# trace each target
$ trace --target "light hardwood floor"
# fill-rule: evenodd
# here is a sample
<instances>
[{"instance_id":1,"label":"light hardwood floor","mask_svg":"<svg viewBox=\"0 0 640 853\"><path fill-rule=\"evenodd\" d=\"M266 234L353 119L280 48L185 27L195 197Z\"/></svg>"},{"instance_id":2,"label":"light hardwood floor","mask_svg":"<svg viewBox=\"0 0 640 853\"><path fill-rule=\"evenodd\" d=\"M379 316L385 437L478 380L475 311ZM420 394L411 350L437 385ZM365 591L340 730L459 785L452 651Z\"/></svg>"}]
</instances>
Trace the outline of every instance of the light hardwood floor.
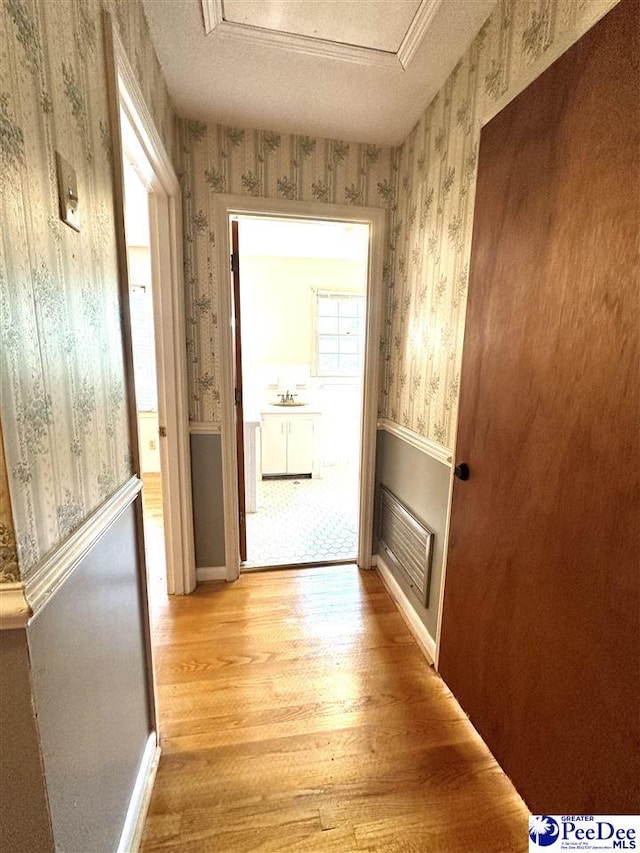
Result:
<instances>
[{"instance_id":1,"label":"light hardwood floor","mask_svg":"<svg viewBox=\"0 0 640 853\"><path fill-rule=\"evenodd\" d=\"M152 611L152 616L158 604L165 604L167 595L165 546L164 537L162 490L161 474L156 472L143 474L143 512L145 536L145 549L149 582L149 598Z\"/></svg>"},{"instance_id":2,"label":"light hardwood floor","mask_svg":"<svg viewBox=\"0 0 640 853\"><path fill-rule=\"evenodd\" d=\"M527 850L527 810L443 684L424 659L376 573L345 566L246 574L236 584L204 584L191 596L167 600L154 610L156 666L163 751L142 845L142 851L341 851L386 851L390 853L504 853Z\"/></svg>"}]
</instances>

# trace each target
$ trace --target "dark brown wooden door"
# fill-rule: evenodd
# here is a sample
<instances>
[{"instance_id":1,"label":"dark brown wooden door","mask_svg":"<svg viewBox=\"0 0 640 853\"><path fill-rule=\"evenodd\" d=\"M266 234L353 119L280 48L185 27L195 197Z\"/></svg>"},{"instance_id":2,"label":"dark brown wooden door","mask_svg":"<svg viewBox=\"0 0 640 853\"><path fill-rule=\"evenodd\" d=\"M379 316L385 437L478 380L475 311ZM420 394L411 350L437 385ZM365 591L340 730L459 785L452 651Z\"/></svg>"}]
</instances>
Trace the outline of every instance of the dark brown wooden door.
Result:
<instances>
[{"instance_id":1,"label":"dark brown wooden door","mask_svg":"<svg viewBox=\"0 0 640 853\"><path fill-rule=\"evenodd\" d=\"M638 376L639 287L638 252L639 145L638 2L624 0L482 130L456 458L469 464L470 479L455 480L441 638L440 672L531 809L539 813L635 813L640 812L639 695Z\"/></svg>"},{"instance_id":2,"label":"dark brown wooden door","mask_svg":"<svg viewBox=\"0 0 640 853\"><path fill-rule=\"evenodd\" d=\"M239 541L240 560L244 562L247 558L245 478L243 396L242 373L241 319L240 302L240 261L239 238L239 224L237 220L232 220L232 262L234 317L234 365L235 387L235 415L237 458Z\"/></svg>"}]
</instances>

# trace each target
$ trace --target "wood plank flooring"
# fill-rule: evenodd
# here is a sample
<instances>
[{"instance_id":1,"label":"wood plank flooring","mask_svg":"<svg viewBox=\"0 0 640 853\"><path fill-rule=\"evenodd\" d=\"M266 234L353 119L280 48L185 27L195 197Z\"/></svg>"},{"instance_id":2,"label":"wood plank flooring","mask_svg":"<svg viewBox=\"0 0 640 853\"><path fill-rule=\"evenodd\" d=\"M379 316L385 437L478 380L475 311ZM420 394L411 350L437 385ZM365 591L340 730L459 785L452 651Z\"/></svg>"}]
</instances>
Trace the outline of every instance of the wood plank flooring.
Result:
<instances>
[{"instance_id":1,"label":"wood plank flooring","mask_svg":"<svg viewBox=\"0 0 640 853\"><path fill-rule=\"evenodd\" d=\"M376 573L345 566L246 574L235 584L204 584L190 597L172 598L154 612L156 666L163 751L142 845L142 851L329 851L386 851L392 853L505 853L528 850L526 808L438 676L430 669Z\"/></svg>"}]
</instances>

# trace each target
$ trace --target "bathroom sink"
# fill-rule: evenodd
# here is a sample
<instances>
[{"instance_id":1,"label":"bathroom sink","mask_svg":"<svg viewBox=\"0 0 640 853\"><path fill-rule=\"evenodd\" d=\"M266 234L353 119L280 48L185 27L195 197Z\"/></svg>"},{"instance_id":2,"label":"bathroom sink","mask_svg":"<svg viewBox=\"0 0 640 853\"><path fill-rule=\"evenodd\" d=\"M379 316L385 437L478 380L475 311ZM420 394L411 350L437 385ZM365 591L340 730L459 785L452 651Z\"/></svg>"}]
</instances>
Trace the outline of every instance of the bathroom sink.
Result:
<instances>
[{"instance_id":1,"label":"bathroom sink","mask_svg":"<svg viewBox=\"0 0 640 853\"><path fill-rule=\"evenodd\" d=\"M292 401L287 401L285 402L281 401L278 401L271 404L278 407L300 407L308 405L304 402Z\"/></svg>"}]
</instances>

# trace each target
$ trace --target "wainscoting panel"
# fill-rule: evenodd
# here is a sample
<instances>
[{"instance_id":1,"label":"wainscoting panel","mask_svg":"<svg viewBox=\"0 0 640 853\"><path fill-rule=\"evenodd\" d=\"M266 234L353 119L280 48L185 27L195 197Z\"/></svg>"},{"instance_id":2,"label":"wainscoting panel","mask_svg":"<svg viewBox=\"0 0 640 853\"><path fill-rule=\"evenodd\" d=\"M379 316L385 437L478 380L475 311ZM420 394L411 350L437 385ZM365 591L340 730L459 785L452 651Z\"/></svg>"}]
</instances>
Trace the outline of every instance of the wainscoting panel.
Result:
<instances>
[{"instance_id":1,"label":"wainscoting panel","mask_svg":"<svg viewBox=\"0 0 640 853\"><path fill-rule=\"evenodd\" d=\"M153 728L149 700L144 628L145 613L139 580L134 503L130 504L101 536L28 628L33 684L56 850L116 850L145 748Z\"/></svg>"},{"instance_id":2,"label":"wainscoting panel","mask_svg":"<svg viewBox=\"0 0 640 853\"><path fill-rule=\"evenodd\" d=\"M379 429L377 435L376 487L378 508L380 486L387 486L434 534L429 601L429 606L425 607L404 576L396 567L389 565L389 570L432 637L436 637L443 562L443 548L448 510L451 473L450 466L431 456L388 431ZM374 542L374 554L379 550L378 542ZM378 529L377 519L373 529Z\"/></svg>"},{"instance_id":3,"label":"wainscoting panel","mask_svg":"<svg viewBox=\"0 0 640 853\"><path fill-rule=\"evenodd\" d=\"M2 664L2 684L0 700L2 728L0 735L0 779L2 780L0 802L0 851L49 851L53 847L45 786L38 740L37 719L33 705L29 669L29 653L24 629L0 631L0 660Z\"/></svg>"},{"instance_id":4,"label":"wainscoting panel","mask_svg":"<svg viewBox=\"0 0 640 853\"><path fill-rule=\"evenodd\" d=\"M196 567L212 567L225 566L225 557L222 476L221 440L220 434L196 434L191 434L192 480Z\"/></svg>"}]
</instances>

